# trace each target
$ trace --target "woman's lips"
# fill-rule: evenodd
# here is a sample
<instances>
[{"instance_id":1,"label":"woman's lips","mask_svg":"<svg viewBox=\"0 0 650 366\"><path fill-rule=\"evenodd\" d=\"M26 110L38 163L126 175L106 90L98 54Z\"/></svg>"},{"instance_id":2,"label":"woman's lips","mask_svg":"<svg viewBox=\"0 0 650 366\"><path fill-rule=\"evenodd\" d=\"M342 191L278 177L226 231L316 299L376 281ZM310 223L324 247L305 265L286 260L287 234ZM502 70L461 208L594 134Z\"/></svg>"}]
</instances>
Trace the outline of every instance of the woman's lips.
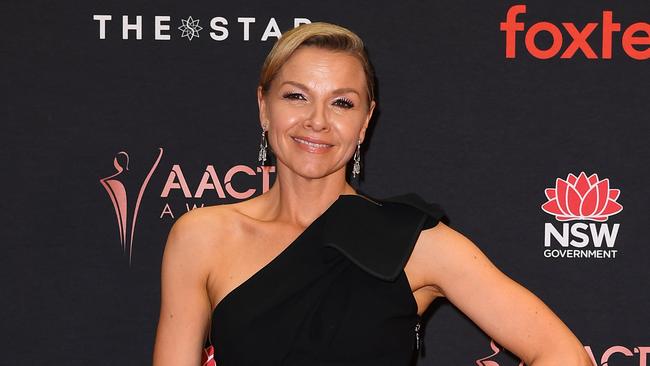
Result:
<instances>
[{"instance_id":1,"label":"woman's lips","mask_svg":"<svg viewBox=\"0 0 650 366\"><path fill-rule=\"evenodd\" d=\"M315 141L312 139L297 137L292 137L293 140L298 143L299 147L306 151L314 153L320 153L328 151L333 145L324 143L318 140Z\"/></svg>"}]
</instances>

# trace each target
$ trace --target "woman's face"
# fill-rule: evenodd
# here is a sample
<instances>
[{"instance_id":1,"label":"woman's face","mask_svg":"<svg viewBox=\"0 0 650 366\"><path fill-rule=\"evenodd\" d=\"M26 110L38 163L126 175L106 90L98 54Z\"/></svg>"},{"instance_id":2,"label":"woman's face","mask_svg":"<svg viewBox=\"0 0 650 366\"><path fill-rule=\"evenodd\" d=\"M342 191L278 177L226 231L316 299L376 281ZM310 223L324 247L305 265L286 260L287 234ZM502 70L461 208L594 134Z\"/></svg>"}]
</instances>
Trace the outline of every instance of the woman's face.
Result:
<instances>
[{"instance_id":1,"label":"woman's face","mask_svg":"<svg viewBox=\"0 0 650 366\"><path fill-rule=\"evenodd\" d=\"M264 94L258 88L258 100L262 125L268 122L268 140L277 158L277 165L284 165L294 172L307 178L320 178L342 169L344 174L346 163L350 160L356 149L358 139L363 139L375 105L374 100L368 106L365 75L361 62L349 54L313 47L298 48L282 67L272 82L268 91Z\"/></svg>"}]
</instances>

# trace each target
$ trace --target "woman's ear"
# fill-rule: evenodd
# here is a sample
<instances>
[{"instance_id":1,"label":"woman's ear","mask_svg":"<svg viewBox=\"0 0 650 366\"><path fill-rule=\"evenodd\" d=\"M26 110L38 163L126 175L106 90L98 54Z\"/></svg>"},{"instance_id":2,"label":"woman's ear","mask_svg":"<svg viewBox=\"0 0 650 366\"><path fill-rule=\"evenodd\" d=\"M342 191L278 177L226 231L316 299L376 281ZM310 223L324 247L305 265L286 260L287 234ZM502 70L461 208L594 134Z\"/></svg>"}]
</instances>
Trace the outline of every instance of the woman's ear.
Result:
<instances>
[{"instance_id":1,"label":"woman's ear","mask_svg":"<svg viewBox=\"0 0 650 366\"><path fill-rule=\"evenodd\" d=\"M266 103L264 97L264 93L262 87L263 86L258 86L257 90L257 94L259 113L259 117L262 128L264 128L264 124L266 124L268 120L267 116Z\"/></svg>"},{"instance_id":2,"label":"woman's ear","mask_svg":"<svg viewBox=\"0 0 650 366\"><path fill-rule=\"evenodd\" d=\"M373 112L376 104L374 100L370 102L370 104L365 121L361 129L360 139L365 142L365 133L368 127L369 123L372 118Z\"/></svg>"}]
</instances>

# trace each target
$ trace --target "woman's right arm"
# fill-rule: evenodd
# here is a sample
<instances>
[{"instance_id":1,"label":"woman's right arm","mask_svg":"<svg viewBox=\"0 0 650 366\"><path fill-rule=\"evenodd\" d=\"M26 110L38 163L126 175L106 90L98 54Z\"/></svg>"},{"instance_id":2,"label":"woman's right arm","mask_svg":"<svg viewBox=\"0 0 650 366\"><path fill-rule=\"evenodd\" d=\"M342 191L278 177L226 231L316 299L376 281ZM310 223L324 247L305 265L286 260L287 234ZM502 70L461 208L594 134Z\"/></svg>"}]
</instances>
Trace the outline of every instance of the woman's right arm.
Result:
<instances>
[{"instance_id":1,"label":"woman's right arm","mask_svg":"<svg viewBox=\"0 0 650 366\"><path fill-rule=\"evenodd\" d=\"M177 218L169 233L163 255L161 273L161 306L153 353L153 366L196 366L200 364L211 308L206 286L209 266L209 241L205 225L201 225L201 215L191 211Z\"/></svg>"}]
</instances>

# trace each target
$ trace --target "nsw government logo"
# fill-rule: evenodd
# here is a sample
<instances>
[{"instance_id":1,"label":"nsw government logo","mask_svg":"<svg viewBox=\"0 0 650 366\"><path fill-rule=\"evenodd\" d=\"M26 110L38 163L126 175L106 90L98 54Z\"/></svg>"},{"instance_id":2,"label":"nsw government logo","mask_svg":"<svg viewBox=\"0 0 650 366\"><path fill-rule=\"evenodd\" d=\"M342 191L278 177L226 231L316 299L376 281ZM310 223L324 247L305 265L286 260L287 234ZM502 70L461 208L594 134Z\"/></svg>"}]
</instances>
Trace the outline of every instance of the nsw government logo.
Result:
<instances>
[{"instance_id":1,"label":"nsw government logo","mask_svg":"<svg viewBox=\"0 0 650 366\"><path fill-rule=\"evenodd\" d=\"M588 176L582 171L578 176L570 173L565 180L557 177L554 188L546 188L545 193L547 200L540 208L545 212L554 216L556 222L546 222L544 229L544 256L548 258L596 258L601 259L616 258L618 251L615 247L615 241L621 224L608 222L610 217L622 211L623 207L617 201L620 195L620 190L610 188L609 178L600 179L596 173Z\"/></svg>"}]
</instances>

